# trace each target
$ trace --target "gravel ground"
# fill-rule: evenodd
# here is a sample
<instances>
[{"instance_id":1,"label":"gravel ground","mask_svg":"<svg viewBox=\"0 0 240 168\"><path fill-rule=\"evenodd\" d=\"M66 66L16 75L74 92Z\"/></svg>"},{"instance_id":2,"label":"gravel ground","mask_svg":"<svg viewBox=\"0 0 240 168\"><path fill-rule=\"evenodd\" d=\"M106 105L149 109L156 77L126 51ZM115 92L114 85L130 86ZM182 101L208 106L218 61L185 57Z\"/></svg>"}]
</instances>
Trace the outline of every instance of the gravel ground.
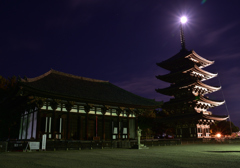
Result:
<instances>
[{"instance_id":1,"label":"gravel ground","mask_svg":"<svg viewBox=\"0 0 240 168\"><path fill-rule=\"evenodd\" d=\"M196 168L200 167L223 168L227 167L232 168L240 168L240 144L220 144L210 145L190 145L168 146L151 147L147 150L127 149L103 149L72 151L63 151L27 152L12 152L0 153L0 168L23 168L42 167L46 168L53 167L69 167L73 168L77 167L82 168L99 168L103 167L126 168L130 167L133 168L137 167L150 168L156 167L161 168L176 167L187 167Z\"/></svg>"}]
</instances>

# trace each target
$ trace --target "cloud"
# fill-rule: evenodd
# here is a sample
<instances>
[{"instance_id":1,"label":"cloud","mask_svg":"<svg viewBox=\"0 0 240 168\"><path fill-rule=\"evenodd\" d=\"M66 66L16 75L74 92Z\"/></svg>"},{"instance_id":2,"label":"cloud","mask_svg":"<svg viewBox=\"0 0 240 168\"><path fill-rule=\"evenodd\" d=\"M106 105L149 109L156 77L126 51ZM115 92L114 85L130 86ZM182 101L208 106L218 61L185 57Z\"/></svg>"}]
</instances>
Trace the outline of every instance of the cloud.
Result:
<instances>
[{"instance_id":1,"label":"cloud","mask_svg":"<svg viewBox=\"0 0 240 168\"><path fill-rule=\"evenodd\" d=\"M238 24L236 23L232 23L227 25L226 26L216 30L217 29L211 30L210 29L207 33L206 32L204 37L205 41L204 45L209 45L214 43L217 42L217 41L222 35L230 30Z\"/></svg>"},{"instance_id":2,"label":"cloud","mask_svg":"<svg viewBox=\"0 0 240 168\"><path fill-rule=\"evenodd\" d=\"M169 84L167 83L162 82L159 80L155 78L151 76L152 77L147 76L138 78L133 78L129 80L121 82L113 83L116 85L128 91L138 95L144 97L157 100L158 101L163 101L161 100L167 101L171 97L160 94L155 91L156 88L164 88L169 86Z\"/></svg>"},{"instance_id":3,"label":"cloud","mask_svg":"<svg viewBox=\"0 0 240 168\"><path fill-rule=\"evenodd\" d=\"M230 60L240 58L240 52L235 53L229 54L229 53L217 55L211 57L211 59L218 60Z\"/></svg>"},{"instance_id":4,"label":"cloud","mask_svg":"<svg viewBox=\"0 0 240 168\"><path fill-rule=\"evenodd\" d=\"M226 100L231 100L231 101L239 99L240 91L240 85L239 81L240 75L240 67L233 67L232 69L226 70L222 72L220 77L218 77L221 82L222 88L222 90L225 96Z\"/></svg>"}]
</instances>

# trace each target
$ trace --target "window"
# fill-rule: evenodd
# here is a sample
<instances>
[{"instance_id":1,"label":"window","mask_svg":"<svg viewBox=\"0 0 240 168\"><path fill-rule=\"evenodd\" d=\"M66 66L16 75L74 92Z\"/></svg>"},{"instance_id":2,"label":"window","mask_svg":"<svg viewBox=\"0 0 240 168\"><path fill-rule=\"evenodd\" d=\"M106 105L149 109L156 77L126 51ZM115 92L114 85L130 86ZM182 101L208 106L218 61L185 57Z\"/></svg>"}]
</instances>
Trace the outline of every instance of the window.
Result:
<instances>
[{"instance_id":1,"label":"window","mask_svg":"<svg viewBox=\"0 0 240 168\"><path fill-rule=\"evenodd\" d=\"M101 115L102 115L102 111L101 110L103 109L99 108L96 108L96 114Z\"/></svg>"},{"instance_id":2,"label":"window","mask_svg":"<svg viewBox=\"0 0 240 168\"><path fill-rule=\"evenodd\" d=\"M57 111L61 111L62 110L61 107L62 104L58 104L56 110Z\"/></svg>"},{"instance_id":3,"label":"window","mask_svg":"<svg viewBox=\"0 0 240 168\"><path fill-rule=\"evenodd\" d=\"M112 115L113 116L117 116L116 109L111 109Z\"/></svg>"},{"instance_id":4,"label":"window","mask_svg":"<svg viewBox=\"0 0 240 168\"><path fill-rule=\"evenodd\" d=\"M93 108L90 108L89 114L95 114L95 107L91 107Z\"/></svg>"},{"instance_id":5,"label":"window","mask_svg":"<svg viewBox=\"0 0 240 168\"><path fill-rule=\"evenodd\" d=\"M47 102L44 102L44 103L41 109L46 110L47 108Z\"/></svg>"},{"instance_id":6,"label":"window","mask_svg":"<svg viewBox=\"0 0 240 168\"><path fill-rule=\"evenodd\" d=\"M79 113L85 113L85 111L84 106L79 106Z\"/></svg>"},{"instance_id":7,"label":"window","mask_svg":"<svg viewBox=\"0 0 240 168\"><path fill-rule=\"evenodd\" d=\"M69 112L75 112L76 114L77 110L77 105L73 105L71 111Z\"/></svg>"},{"instance_id":8,"label":"window","mask_svg":"<svg viewBox=\"0 0 240 168\"><path fill-rule=\"evenodd\" d=\"M110 110L106 110L105 116L106 115L111 115Z\"/></svg>"},{"instance_id":9,"label":"window","mask_svg":"<svg viewBox=\"0 0 240 168\"><path fill-rule=\"evenodd\" d=\"M52 138L51 131L51 117L49 117L49 138Z\"/></svg>"}]
</instances>

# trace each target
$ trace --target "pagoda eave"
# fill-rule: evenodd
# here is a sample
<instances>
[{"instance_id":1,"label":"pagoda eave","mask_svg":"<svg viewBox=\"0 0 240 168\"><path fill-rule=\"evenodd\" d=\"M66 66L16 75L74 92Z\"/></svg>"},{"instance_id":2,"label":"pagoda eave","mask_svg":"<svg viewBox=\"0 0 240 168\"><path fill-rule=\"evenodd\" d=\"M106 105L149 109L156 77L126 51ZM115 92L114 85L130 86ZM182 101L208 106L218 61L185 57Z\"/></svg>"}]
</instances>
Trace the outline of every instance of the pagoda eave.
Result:
<instances>
[{"instance_id":1,"label":"pagoda eave","mask_svg":"<svg viewBox=\"0 0 240 168\"><path fill-rule=\"evenodd\" d=\"M219 106L225 103L225 99L224 101L214 101L206 98L202 96L200 96L200 101L197 102L202 103L200 102L205 103L207 103L212 105L213 106Z\"/></svg>"},{"instance_id":2,"label":"pagoda eave","mask_svg":"<svg viewBox=\"0 0 240 168\"><path fill-rule=\"evenodd\" d=\"M200 68L195 64L193 68L188 69L182 72L185 73L190 72L192 76L199 76L203 79L201 81L207 80L215 77L219 74L215 73L211 73L204 70Z\"/></svg>"},{"instance_id":3,"label":"pagoda eave","mask_svg":"<svg viewBox=\"0 0 240 168\"><path fill-rule=\"evenodd\" d=\"M187 58L193 61L194 62L201 64L200 68L203 68L213 64L214 62L215 61L211 61L204 58L199 55L193 50L190 52L193 52L184 58Z\"/></svg>"},{"instance_id":4,"label":"pagoda eave","mask_svg":"<svg viewBox=\"0 0 240 168\"><path fill-rule=\"evenodd\" d=\"M162 61L164 62L157 63L158 66L165 69L170 71L174 71L178 69L183 67L187 69L188 69L194 66L194 62L191 61L187 59L180 59L175 62L168 62Z\"/></svg>"},{"instance_id":5,"label":"pagoda eave","mask_svg":"<svg viewBox=\"0 0 240 168\"><path fill-rule=\"evenodd\" d=\"M217 121L224 121L228 119L230 117L228 116L224 116L210 115L203 115L204 118Z\"/></svg>"}]
</instances>

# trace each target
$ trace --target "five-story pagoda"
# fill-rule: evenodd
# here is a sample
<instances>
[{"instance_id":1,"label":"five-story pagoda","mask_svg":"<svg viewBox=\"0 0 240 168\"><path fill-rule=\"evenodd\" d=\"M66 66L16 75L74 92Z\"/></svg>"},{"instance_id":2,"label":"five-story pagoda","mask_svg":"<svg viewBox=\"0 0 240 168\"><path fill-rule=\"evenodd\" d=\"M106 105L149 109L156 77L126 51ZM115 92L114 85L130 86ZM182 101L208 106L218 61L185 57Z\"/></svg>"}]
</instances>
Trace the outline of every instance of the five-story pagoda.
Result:
<instances>
[{"instance_id":1,"label":"five-story pagoda","mask_svg":"<svg viewBox=\"0 0 240 168\"><path fill-rule=\"evenodd\" d=\"M215 101L211 100L205 95L219 90L222 88L220 87L216 87L205 84L203 81L213 78L217 76L217 74L211 73L201 69L213 64L215 62L206 59L198 55L195 51L186 49L183 31L183 25L182 25L185 20L183 18L181 25L180 33L181 41L181 48L180 52L168 59L156 64L160 67L170 71L170 73L163 75L155 76L159 79L172 84L169 87L161 89L156 89L156 91L162 94L174 97L167 102L163 104L162 108L170 114L167 118L164 118L165 123L169 124L176 128L176 137L181 138L197 138L210 137L210 124L215 121L221 121L226 120L229 116L220 116L212 115L212 112L208 111L209 108L215 107L224 104L225 101Z\"/></svg>"}]
</instances>

